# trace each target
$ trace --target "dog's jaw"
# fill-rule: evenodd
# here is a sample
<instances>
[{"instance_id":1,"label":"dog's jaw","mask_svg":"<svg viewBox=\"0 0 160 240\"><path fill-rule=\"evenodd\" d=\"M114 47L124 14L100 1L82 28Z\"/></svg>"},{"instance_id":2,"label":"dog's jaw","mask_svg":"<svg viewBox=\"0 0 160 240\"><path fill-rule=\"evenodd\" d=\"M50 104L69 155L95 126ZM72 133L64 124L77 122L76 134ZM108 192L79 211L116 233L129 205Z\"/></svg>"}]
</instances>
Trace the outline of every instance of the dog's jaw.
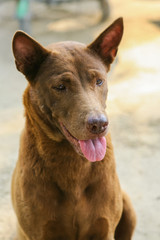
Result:
<instances>
[{"instance_id":1,"label":"dog's jaw","mask_svg":"<svg viewBox=\"0 0 160 240\"><path fill-rule=\"evenodd\" d=\"M80 148L79 141L79 140L72 135L71 134L67 129L62 122L60 122L60 126L63 134L67 140L71 143L74 148L79 155L84 156Z\"/></svg>"},{"instance_id":2,"label":"dog's jaw","mask_svg":"<svg viewBox=\"0 0 160 240\"><path fill-rule=\"evenodd\" d=\"M60 122L60 125L63 133L66 138L71 144L74 148L76 152L80 155L84 157L91 162L94 162L103 160L104 157L106 152L106 139L104 136L86 140L79 140L72 135L64 125L64 124Z\"/></svg>"}]
</instances>

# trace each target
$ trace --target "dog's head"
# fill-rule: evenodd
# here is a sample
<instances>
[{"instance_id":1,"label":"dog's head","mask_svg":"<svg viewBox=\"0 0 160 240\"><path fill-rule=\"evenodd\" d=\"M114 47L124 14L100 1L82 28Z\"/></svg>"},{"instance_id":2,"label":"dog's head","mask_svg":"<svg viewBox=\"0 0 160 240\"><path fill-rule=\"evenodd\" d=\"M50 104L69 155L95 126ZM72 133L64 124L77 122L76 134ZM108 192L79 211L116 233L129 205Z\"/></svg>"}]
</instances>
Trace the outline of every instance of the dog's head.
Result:
<instances>
[{"instance_id":1,"label":"dog's head","mask_svg":"<svg viewBox=\"0 0 160 240\"><path fill-rule=\"evenodd\" d=\"M108 28L92 43L87 46L83 44L75 42L64 42L52 44L46 48L42 47L39 43L23 32L17 31L13 39L13 51L17 68L20 71L25 75L30 85L30 99L42 115L42 117L47 119L61 134L61 138L67 139L74 147L79 154L81 154L91 161L103 160L106 149L106 142L105 138L108 128L108 119L105 111L106 105L107 89L107 72L116 55L118 47L122 37L123 31L123 22L120 17Z\"/></svg>"}]
</instances>

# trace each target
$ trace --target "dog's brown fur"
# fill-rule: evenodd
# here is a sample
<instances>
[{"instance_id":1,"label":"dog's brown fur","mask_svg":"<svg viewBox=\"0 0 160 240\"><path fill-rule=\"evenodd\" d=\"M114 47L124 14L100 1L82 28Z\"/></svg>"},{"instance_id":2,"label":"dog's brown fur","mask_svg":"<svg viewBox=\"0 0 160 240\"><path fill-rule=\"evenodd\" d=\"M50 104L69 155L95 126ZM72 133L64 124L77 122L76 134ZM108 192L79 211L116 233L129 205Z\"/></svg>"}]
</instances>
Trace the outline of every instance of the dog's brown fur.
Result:
<instances>
[{"instance_id":1,"label":"dog's brown fur","mask_svg":"<svg viewBox=\"0 0 160 240\"><path fill-rule=\"evenodd\" d=\"M114 240L131 240L135 225L135 214L129 199L121 190L117 176L113 150L110 135L106 135L107 145L106 155L102 161L92 163L85 158L68 139L66 133L62 127L62 122L69 133L77 139L91 139L97 136L86 129L86 120L89 115L100 113L106 116L105 107L107 88L106 75L115 56L123 31L122 19L118 19L91 44L87 47L83 44L72 42L65 42L53 44L46 49L23 32L16 32L13 41L13 50L17 67L26 77L29 83L24 95L24 100L26 123L21 137L19 157L13 176L12 187L12 197L14 209L18 220L18 240ZM98 78L103 80L102 86L95 85ZM104 136L107 130L97 135Z\"/></svg>"}]
</instances>

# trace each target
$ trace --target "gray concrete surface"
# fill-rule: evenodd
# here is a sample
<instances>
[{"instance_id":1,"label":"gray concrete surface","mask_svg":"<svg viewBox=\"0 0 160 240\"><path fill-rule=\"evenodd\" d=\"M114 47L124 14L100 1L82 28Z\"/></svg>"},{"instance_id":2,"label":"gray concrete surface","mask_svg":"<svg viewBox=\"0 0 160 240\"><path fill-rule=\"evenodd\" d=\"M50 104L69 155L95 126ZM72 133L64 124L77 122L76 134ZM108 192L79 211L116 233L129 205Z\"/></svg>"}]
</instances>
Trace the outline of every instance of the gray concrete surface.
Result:
<instances>
[{"instance_id":1,"label":"gray concrete surface","mask_svg":"<svg viewBox=\"0 0 160 240\"><path fill-rule=\"evenodd\" d=\"M120 16L124 16L125 28L125 34L119 52L118 62L113 68L109 77L109 96L107 105L110 117L112 135L117 163L117 169L122 186L129 194L135 207L137 215L137 228L133 239L140 240L160 240L160 149L159 145L160 141L160 30L159 26L160 18L159 14L160 10L160 1L152 0L110 0L112 11L112 15L110 19L103 23L99 24L100 12L96 2L87 2L65 5L58 7L51 7L47 8L44 4L36 3L32 4L32 12L33 16L32 27L32 36L45 45L55 41L72 40L80 41L88 43L112 22L112 20ZM11 50L11 40L14 33L18 28L17 20L14 17L15 5L14 1L4 1L0 3L0 240L10 240L14 238L16 226L15 217L12 208L10 198L10 185L12 172L15 165L18 154L19 136L24 124L22 100L22 95L26 85L26 81L22 75L16 71ZM157 25L153 24L154 21Z\"/></svg>"}]
</instances>

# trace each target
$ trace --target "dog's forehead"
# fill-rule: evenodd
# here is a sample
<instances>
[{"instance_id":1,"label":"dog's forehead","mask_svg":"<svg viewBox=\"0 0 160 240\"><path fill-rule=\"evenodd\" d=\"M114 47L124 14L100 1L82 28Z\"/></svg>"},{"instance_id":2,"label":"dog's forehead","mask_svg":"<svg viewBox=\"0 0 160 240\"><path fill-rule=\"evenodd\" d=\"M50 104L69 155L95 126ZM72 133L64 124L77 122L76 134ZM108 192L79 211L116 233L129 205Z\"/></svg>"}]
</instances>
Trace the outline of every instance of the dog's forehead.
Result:
<instances>
[{"instance_id":1,"label":"dog's forehead","mask_svg":"<svg viewBox=\"0 0 160 240\"><path fill-rule=\"evenodd\" d=\"M73 65L79 68L83 66L84 70L86 68L99 68L105 70L105 67L100 58L88 48L85 44L77 42L69 41L64 41L66 42L61 42L52 44L47 47L51 52L51 54L52 52L55 60L56 58L58 62L59 60L62 64L66 64L63 66L65 67Z\"/></svg>"}]
</instances>

